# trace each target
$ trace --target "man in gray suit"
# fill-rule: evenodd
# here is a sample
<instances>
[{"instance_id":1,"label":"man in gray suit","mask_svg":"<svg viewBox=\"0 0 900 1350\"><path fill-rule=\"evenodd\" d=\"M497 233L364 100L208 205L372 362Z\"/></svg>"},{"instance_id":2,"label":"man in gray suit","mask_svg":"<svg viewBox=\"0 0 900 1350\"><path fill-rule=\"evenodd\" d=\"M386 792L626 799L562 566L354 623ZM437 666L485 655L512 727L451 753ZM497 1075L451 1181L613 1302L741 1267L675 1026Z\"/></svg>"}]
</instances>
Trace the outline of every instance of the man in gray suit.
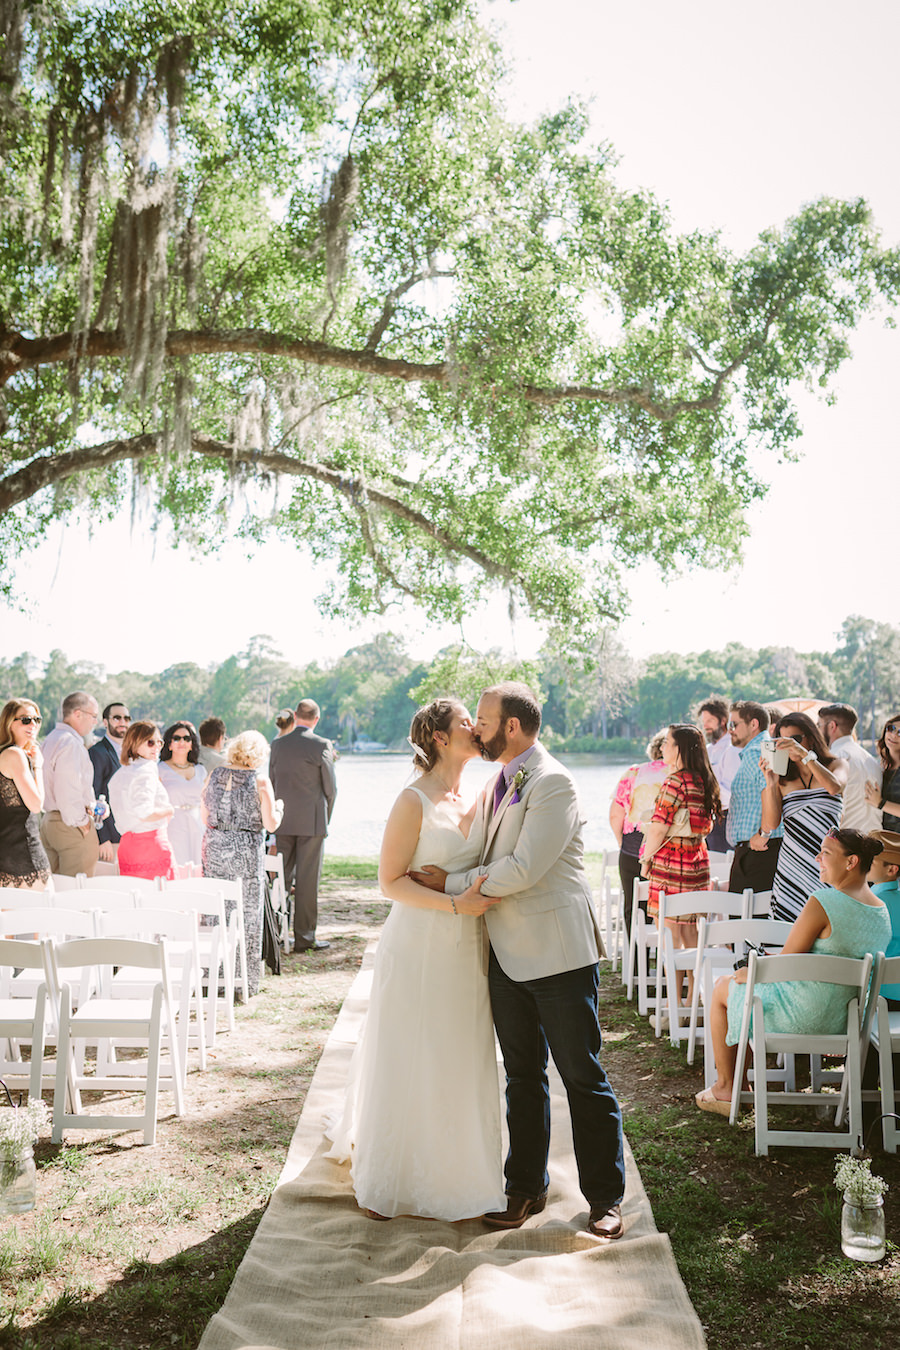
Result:
<instances>
[{"instance_id":1,"label":"man in gray suit","mask_svg":"<svg viewBox=\"0 0 900 1350\"><path fill-rule=\"evenodd\" d=\"M271 745L270 774L276 797L284 801L284 814L276 836L277 852L282 855L286 892L294 885L294 952L326 949L331 944L316 940L317 902L324 843L336 796L333 749L330 741L313 733L321 715L319 707L313 700L301 700L295 712L294 730L276 739Z\"/></svg>"},{"instance_id":2,"label":"man in gray suit","mask_svg":"<svg viewBox=\"0 0 900 1350\"><path fill-rule=\"evenodd\" d=\"M484 915L489 940L488 969L493 1015L507 1075L507 1114L510 1144L505 1166L507 1209L483 1217L490 1228L517 1228L545 1207L549 1180L550 1098L546 1067L549 1049L567 1091L580 1186L589 1204L588 1232L609 1240L623 1234L620 1204L625 1186L621 1110L600 1062L601 1036L598 1018L599 957L604 952L583 862L582 817L574 783L567 770L538 744L541 708L527 686L509 682L485 690L478 705L475 733L484 757L504 766L479 797L476 813L485 841L479 866L465 873L447 874L433 866L413 875L416 881L455 896L485 873L482 894L504 898Z\"/></svg>"}]
</instances>

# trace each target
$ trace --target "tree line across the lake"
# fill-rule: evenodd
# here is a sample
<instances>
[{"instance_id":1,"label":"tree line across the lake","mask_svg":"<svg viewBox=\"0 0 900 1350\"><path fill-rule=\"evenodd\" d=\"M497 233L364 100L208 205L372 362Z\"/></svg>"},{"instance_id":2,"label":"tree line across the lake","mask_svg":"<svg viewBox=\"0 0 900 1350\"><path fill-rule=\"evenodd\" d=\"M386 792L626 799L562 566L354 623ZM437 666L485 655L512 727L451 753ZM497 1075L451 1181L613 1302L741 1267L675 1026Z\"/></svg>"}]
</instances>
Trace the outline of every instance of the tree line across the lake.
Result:
<instances>
[{"instance_id":1,"label":"tree line across the lake","mask_svg":"<svg viewBox=\"0 0 900 1350\"><path fill-rule=\"evenodd\" d=\"M734 641L717 651L657 653L641 661L632 658L612 630L585 644L575 635L553 634L532 661L522 663L498 651L482 654L460 646L445 649L429 662L417 661L400 637L388 633L348 650L331 664L298 666L287 661L266 636L255 636L244 650L213 666L183 661L151 675L129 670L111 673L93 662L71 661L58 649L43 663L27 653L0 663L0 690L5 697L33 698L43 710L45 734L54 723L62 697L76 688L88 689L101 703L126 700L133 715L166 723L185 717L197 724L212 713L224 718L230 734L253 726L272 737L276 713L309 696L322 706L321 732L346 746L369 740L392 746L403 745L415 705L441 693L455 692L474 707L480 687L504 678L525 678L544 700L544 737L558 748L574 751L625 751L663 725L689 719L696 704L711 695L768 702L797 696L848 702L858 709L863 740L900 708L900 628L853 615L841 624L833 651L803 653L788 647L749 648Z\"/></svg>"}]
</instances>

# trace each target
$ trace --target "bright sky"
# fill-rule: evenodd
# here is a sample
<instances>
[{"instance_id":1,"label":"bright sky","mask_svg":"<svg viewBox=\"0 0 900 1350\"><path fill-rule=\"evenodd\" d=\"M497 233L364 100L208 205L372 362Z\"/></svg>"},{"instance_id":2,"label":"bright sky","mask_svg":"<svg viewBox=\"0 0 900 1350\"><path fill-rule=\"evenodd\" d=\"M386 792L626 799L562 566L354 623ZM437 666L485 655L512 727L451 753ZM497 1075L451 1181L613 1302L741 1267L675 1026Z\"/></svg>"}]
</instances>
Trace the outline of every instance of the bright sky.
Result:
<instances>
[{"instance_id":1,"label":"bright sky","mask_svg":"<svg viewBox=\"0 0 900 1350\"><path fill-rule=\"evenodd\" d=\"M900 128L894 63L900 44L900 7L891 0L860 0L851 10L834 0L759 0L751 7L704 0L646 0L638 7L591 0L481 0L482 11L499 27L516 72L507 99L514 114L530 119L574 94L590 100L596 139L612 141L620 157L619 182L649 188L669 202L678 229L718 228L737 251L817 196L867 197L887 241L900 242L900 189L896 167ZM801 463L764 465L773 490L750 517L752 532L743 566L730 576L699 572L665 586L653 567L631 575L632 613L621 635L634 654L720 647L730 640L829 650L840 622L851 612L893 623L899 618L886 581L881 545L894 504L880 502L899 454L895 394L900 358L900 333L884 329L880 319L867 322L854 341L854 359L839 375L836 407L802 395ZM326 622L303 597L323 588L303 555L276 542L248 557L230 544L214 559L197 560L123 521L85 533L60 529L23 569L30 613L0 612L3 654L29 650L43 659L53 647L114 669L158 670L177 661L219 662L242 648L253 634L268 633L291 662L328 661L382 628L406 633L412 654L426 658L460 632L429 627L413 612L397 611L377 623ZM540 630L521 619L511 630L503 598L463 626L463 634L476 648L501 644L528 656L540 644Z\"/></svg>"}]
</instances>

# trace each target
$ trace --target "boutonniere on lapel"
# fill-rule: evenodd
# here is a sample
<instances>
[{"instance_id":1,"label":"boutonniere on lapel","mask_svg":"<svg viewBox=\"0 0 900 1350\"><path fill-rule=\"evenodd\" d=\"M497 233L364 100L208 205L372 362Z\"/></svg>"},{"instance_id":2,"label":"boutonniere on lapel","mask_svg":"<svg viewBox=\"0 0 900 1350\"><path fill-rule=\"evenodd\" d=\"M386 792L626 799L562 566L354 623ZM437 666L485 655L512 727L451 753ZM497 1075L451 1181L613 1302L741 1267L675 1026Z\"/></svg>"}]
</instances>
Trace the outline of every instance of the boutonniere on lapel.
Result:
<instances>
[{"instance_id":1,"label":"boutonniere on lapel","mask_svg":"<svg viewBox=\"0 0 900 1350\"><path fill-rule=\"evenodd\" d=\"M517 771L512 780L512 785L514 789L510 805L520 802L520 794L526 783L529 776L529 770L523 767Z\"/></svg>"}]
</instances>

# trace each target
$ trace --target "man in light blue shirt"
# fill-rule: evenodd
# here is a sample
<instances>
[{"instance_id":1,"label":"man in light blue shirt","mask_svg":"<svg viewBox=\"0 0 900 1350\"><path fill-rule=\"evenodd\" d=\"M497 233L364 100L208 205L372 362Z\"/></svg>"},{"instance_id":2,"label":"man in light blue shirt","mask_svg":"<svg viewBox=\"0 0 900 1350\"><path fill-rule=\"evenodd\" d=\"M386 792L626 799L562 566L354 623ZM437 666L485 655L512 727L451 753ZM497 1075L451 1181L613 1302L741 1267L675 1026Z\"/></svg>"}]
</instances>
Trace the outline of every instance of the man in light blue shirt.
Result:
<instances>
[{"instance_id":1,"label":"man in light blue shirt","mask_svg":"<svg viewBox=\"0 0 900 1350\"><path fill-rule=\"evenodd\" d=\"M759 764L761 743L768 734L769 719L765 708L754 702L739 702L732 705L728 728L732 742L740 751L741 763L731 784L731 793L727 825L727 840L729 847L735 849L728 890L739 894L749 886L755 892L770 891L773 885L783 833L781 824L774 831L762 831L761 826L761 796L766 782Z\"/></svg>"}]
</instances>

